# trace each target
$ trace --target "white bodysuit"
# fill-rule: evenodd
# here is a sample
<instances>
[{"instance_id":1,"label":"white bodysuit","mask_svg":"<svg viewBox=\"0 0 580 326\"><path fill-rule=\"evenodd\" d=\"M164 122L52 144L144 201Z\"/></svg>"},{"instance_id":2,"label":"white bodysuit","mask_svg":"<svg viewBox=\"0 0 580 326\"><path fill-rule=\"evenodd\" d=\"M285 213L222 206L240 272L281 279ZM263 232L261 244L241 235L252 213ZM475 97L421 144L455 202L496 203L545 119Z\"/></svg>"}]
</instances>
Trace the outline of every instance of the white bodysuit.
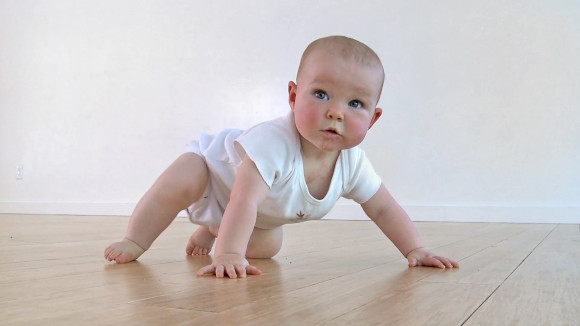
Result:
<instances>
[{"instance_id":1,"label":"white bodysuit","mask_svg":"<svg viewBox=\"0 0 580 326\"><path fill-rule=\"evenodd\" d=\"M199 139L188 144L187 151L200 155L207 164L210 176L209 183L202 198L187 209L190 220L195 224L206 225L219 225L228 202L236 172L246 154L250 157L257 167L263 179L270 188L270 193L258 207L256 228L271 229L285 224L323 218L341 196L363 203L370 199L378 190L381 184L381 180L360 148L356 147L350 149L342 150L336 163L329 190L323 199L316 199L309 193L304 174L299 135L294 124L293 112L286 116L259 124L245 131L234 129L228 129L214 135L201 134Z\"/></svg>"}]
</instances>

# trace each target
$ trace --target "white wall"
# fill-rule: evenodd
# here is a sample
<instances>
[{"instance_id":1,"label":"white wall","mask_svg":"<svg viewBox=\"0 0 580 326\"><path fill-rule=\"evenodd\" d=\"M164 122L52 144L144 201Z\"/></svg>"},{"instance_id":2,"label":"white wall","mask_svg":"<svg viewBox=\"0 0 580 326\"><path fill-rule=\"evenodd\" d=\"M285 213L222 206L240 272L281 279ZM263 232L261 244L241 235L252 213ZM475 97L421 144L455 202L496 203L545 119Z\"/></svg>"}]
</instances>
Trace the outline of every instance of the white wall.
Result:
<instances>
[{"instance_id":1,"label":"white wall","mask_svg":"<svg viewBox=\"0 0 580 326\"><path fill-rule=\"evenodd\" d=\"M388 74L381 104L386 113L362 144L389 189L417 220L503 221L580 223L580 3L573 1L279 1L14 1L0 0L0 213L127 214L162 170L183 151L185 143L202 131L211 132L227 127L243 127L284 114L288 109L286 94L287 81L293 80L302 50L312 39L332 34L346 34L369 44L381 56ZM330 216L336 218L363 217L353 204L344 201ZM24 179L15 180L15 166L24 165Z\"/></svg>"}]
</instances>

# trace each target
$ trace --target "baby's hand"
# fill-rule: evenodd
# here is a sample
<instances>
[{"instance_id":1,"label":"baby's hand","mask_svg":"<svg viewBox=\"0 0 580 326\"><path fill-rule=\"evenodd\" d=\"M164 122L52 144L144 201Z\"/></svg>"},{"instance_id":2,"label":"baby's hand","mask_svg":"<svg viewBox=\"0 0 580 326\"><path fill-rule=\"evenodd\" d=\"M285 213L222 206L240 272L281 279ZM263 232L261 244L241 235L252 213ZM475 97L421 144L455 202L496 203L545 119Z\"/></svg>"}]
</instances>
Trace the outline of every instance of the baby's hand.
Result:
<instances>
[{"instance_id":1,"label":"baby's hand","mask_svg":"<svg viewBox=\"0 0 580 326\"><path fill-rule=\"evenodd\" d=\"M445 257L437 256L423 248L417 248L408 253L406 258L407 258L409 263L409 267L422 266L428 266L442 268L442 269L449 268L458 268L459 264L455 261Z\"/></svg>"},{"instance_id":2,"label":"baby's hand","mask_svg":"<svg viewBox=\"0 0 580 326\"><path fill-rule=\"evenodd\" d=\"M214 274L217 278L222 278L226 275L230 278L245 278L246 274L253 275L260 275L261 271L254 266L250 265L248 261L244 257L237 254L222 254L214 259L213 263L200 269L197 273L197 276L202 276L208 274Z\"/></svg>"}]
</instances>

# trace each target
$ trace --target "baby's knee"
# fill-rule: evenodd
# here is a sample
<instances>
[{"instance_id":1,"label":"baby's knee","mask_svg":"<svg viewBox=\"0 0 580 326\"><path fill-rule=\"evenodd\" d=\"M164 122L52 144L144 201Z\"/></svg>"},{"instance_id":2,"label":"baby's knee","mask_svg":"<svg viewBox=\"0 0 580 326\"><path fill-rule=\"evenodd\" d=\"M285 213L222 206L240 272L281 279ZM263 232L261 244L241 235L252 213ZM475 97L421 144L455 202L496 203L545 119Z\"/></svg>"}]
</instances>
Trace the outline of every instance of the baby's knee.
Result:
<instances>
[{"instance_id":1,"label":"baby's knee","mask_svg":"<svg viewBox=\"0 0 580 326\"><path fill-rule=\"evenodd\" d=\"M279 252L281 247L264 246L254 247L248 246L248 249L246 253L246 257L252 259L268 259L273 257Z\"/></svg>"},{"instance_id":2,"label":"baby's knee","mask_svg":"<svg viewBox=\"0 0 580 326\"><path fill-rule=\"evenodd\" d=\"M255 228L253 233L250 239L246 253L246 258L264 259L271 258L275 256L280 250L282 245L282 228L280 227L272 230L267 230Z\"/></svg>"},{"instance_id":3,"label":"baby's knee","mask_svg":"<svg viewBox=\"0 0 580 326\"><path fill-rule=\"evenodd\" d=\"M200 198L203 194L208 183L209 177L207 166L205 162L199 155L191 153L187 153L180 156L157 180L150 191L156 194L158 198L181 207L187 207Z\"/></svg>"}]
</instances>

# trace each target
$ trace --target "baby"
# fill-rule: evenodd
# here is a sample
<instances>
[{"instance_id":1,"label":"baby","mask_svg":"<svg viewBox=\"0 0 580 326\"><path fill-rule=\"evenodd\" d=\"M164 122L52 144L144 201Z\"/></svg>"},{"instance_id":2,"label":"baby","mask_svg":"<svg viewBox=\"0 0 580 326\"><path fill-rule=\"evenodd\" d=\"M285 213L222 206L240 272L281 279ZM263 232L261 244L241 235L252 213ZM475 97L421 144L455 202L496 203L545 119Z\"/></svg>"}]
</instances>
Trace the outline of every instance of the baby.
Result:
<instances>
[{"instance_id":1,"label":"baby","mask_svg":"<svg viewBox=\"0 0 580 326\"><path fill-rule=\"evenodd\" d=\"M219 277L244 277L248 274L261 274L260 270L248 262L246 258L271 258L279 252L282 242L284 224L320 219L328 213L340 197L352 199L361 205L367 215L392 242L407 259L410 267L421 265L442 268L459 267L458 262L436 255L425 249L419 234L406 213L390 194L359 147L367 132L381 116L383 110L377 107L384 81L384 71L380 60L373 50L359 41L343 36L331 36L316 40L309 45L302 56L296 81L288 84L290 112L286 116L259 124L245 131L228 129L214 135L202 134L198 140L190 143L187 152L183 154L164 172L139 202L131 217L126 235L122 241L111 244L105 251L105 259L119 263L126 263L137 259L168 226L181 210L186 210L192 222L201 225L190 238L185 252L190 255L208 255L217 239L213 263L200 269L198 275L210 274Z\"/></svg>"}]
</instances>

